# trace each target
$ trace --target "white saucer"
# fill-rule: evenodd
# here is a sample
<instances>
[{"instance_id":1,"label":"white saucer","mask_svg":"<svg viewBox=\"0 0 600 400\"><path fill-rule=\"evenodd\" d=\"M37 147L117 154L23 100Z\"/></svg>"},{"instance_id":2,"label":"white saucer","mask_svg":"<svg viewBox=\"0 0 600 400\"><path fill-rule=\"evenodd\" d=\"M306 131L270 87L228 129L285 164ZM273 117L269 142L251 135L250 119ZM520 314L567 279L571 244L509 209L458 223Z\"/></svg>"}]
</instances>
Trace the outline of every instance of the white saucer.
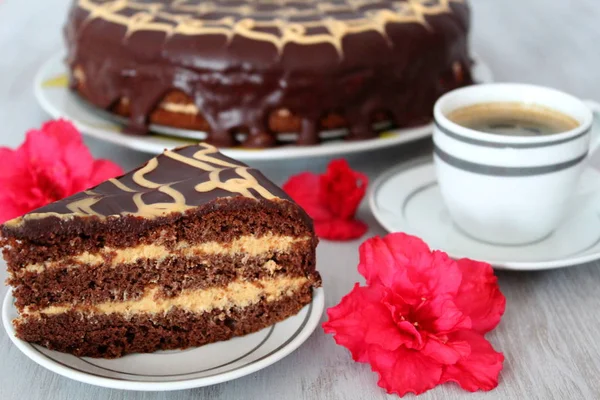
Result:
<instances>
[{"instance_id":1,"label":"white saucer","mask_svg":"<svg viewBox=\"0 0 600 400\"><path fill-rule=\"evenodd\" d=\"M161 351L150 354L133 354L117 359L102 359L79 357L50 350L37 345L32 345L17 338L11 321L18 316L10 290L4 300L2 314L4 325L10 339L26 356L47 369L71 379L94 385L118 389L145 391L161 391L185 389L211 385L235 379L260 370L280 360L294 351L307 339L319 324L324 307L324 293L322 287L313 292L314 296L312 303L304 307L298 314L270 327L249 335L182 351Z\"/></svg>"},{"instance_id":2,"label":"white saucer","mask_svg":"<svg viewBox=\"0 0 600 400\"><path fill-rule=\"evenodd\" d=\"M149 125L153 133L146 136L127 135L122 133L122 120L107 112L92 107L68 88L67 70L64 64L64 54L60 53L53 56L42 65L35 78L35 95L42 108L54 118L62 117L71 120L81 132L92 137L117 145L152 154L160 154L164 149L195 143L206 136L205 132L181 129L158 125ZM319 145L309 146L283 145L279 147L266 149L230 148L220 149L225 155L242 160L272 160L324 156L336 156L391 147L399 144L411 142L431 135L433 130L432 123L412 128L383 130L378 138L360 141L346 141L339 138L347 134L346 130L340 130L321 132L321 137L330 139ZM473 73L474 79L479 82L486 83L493 81L492 73L486 64L474 56L475 62ZM289 133L288 137L296 134Z\"/></svg>"},{"instance_id":3,"label":"white saucer","mask_svg":"<svg viewBox=\"0 0 600 400\"><path fill-rule=\"evenodd\" d=\"M433 249L438 249L446 252L453 258L468 258L488 262L498 269L519 270L540 270L571 266L600 259L600 172L590 167L585 170L564 222L548 237L534 244L518 246L503 246L480 242L465 235L455 227L443 203L437 183L431 157L398 166L386 172L375 181L369 193L369 204L376 219L388 232L403 232L420 237Z\"/></svg>"}]
</instances>

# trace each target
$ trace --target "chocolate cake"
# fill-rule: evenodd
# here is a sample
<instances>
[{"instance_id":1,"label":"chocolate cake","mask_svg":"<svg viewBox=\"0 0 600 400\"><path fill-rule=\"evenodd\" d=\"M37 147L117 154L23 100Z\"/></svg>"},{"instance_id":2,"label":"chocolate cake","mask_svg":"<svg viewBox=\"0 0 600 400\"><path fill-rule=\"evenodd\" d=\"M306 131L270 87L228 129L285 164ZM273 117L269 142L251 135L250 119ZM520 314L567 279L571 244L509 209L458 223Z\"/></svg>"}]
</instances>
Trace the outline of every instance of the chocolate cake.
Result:
<instances>
[{"instance_id":1,"label":"chocolate cake","mask_svg":"<svg viewBox=\"0 0 600 400\"><path fill-rule=\"evenodd\" d=\"M242 145L248 147L267 147L276 145L281 132L298 132L296 144L307 145L319 143L320 130L347 127L347 140L369 139L377 136L373 123L377 121L392 121L399 127L419 125L431 121L433 105L437 98L449 90L472 83L467 43L470 21L469 7L463 0L156 0L74 0L65 28L71 88L93 105L128 118L126 134L147 134L149 123L207 131L208 141L219 146L236 146L238 133L245 134Z\"/></svg>"},{"instance_id":2,"label":"chocolate cake","mask_svg":"<svg viewBox=\"0 0 600 400\"><path fill-rule=\"evenodd\" d=\"M200 144L167 151L131 172L7 222L0 229L0 239L19 316L14 322L19 339L80 356L114 358L128 353L185 348L223 340L257 331L295 314L312 299L312 289L321 285L319 273L315 269L315 249L317 242L310 219L300 207L258 171L223 155L210 145Z\"/></svg>"}]
</instances>

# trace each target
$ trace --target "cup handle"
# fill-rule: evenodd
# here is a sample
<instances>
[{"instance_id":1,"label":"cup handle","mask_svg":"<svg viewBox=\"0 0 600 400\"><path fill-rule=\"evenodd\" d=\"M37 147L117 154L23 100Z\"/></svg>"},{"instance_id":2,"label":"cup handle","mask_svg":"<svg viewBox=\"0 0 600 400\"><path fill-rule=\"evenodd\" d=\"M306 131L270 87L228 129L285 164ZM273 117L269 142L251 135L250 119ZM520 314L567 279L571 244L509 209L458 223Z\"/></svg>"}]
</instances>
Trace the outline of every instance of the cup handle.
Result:
<instances>
[{"instance_id":1,"label":"cup handle","mask_svg":"<svg viewBox=\"0 0 600 400\"><path fill-rule=\"evenodd\" d=\"M588 154L590 156L594 154L600 147L600 128L596 128L596 125L600 123L600 103L593 100L585 100L583 101L588 108L592 111L594 120L592 127L590 148Z\"/></svg>"}]
</instances>

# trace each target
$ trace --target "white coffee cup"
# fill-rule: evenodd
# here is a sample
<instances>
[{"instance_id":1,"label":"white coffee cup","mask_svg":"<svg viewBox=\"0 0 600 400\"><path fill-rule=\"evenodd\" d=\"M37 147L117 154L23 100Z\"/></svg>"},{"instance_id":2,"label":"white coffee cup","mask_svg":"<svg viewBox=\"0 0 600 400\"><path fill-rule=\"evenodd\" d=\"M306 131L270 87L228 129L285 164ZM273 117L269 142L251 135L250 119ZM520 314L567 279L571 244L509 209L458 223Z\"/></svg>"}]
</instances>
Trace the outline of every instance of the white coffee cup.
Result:
<instances>
[{"instance_id":1,"label":"white coffee cup","mask_svg":"<svg viewBox=\"0 0 600 400\"><path fill-rule=\"evenodd\" d=\"M596 133L591 133L594 117L593 108L598 112L598 105L589 104L561 91L535 85L510 83L495 83L475 85L451 91L437 101L434 108L435 127L433 136L435 170L443 199L453 221L458 228L471 237L484 242L507 245L521 245L535 242L548 236L560 224L587 160L600 144ZM481 132L461 126L448 119L448 114L460 108L478 104L494 102L514 102L536 105L555 110L576 120L579 124L576 128L560 133L535 136L513 136Z\"/></svg>"}]
</instances>

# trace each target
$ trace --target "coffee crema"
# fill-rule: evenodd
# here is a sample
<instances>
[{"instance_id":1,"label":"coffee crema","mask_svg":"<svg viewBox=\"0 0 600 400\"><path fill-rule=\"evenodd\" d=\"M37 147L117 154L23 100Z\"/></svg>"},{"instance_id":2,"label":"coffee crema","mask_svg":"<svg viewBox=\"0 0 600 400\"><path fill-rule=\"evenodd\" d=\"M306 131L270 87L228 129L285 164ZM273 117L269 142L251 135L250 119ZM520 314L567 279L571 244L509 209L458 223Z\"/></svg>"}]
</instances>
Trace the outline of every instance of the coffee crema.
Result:
<instances>
[{"instance_id":1,"label":"coffee crema","mask_svg":"<svg viewBox=\"0 0 600 400\"><path fill-rule=\"evenodd\" d=\"M555 134L565 132L576 128L580 125L578 121L571 117L553 109L538 105L515 102L490 102L481 103L460 108L449 113L447 117L450 121L467 128L486 133L511 136L538 136Z\"/></svg>"}]
</instances>

